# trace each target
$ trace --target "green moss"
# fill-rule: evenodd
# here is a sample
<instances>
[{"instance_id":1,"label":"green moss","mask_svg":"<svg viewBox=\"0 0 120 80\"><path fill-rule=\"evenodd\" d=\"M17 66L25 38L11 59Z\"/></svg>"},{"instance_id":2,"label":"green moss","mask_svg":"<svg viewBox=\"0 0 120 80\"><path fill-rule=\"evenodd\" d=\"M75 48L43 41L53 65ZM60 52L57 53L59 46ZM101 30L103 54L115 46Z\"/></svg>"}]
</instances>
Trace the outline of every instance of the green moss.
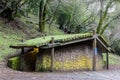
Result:
<instances>
[{"instance_id":1,"label":"green moss","mask_svg":"<svg viewBox=\"0 0 120 80\"><path fill-rule=\"evenodd\" d=\"M83 54L83 55L77 57L73 60L65 58L64 61L55 60L54 63L53 68L55 69L53 70L60 71L66 71L81 70L92 70L93 63L91 58ZM42 63L39 63L36 64L37 66L36 70L39 71L44 71L42 72L46 71L50 71L51 69L51 59L50 55L45 55L44 54ZM101 59L97 59L97 65L96 63L97 70L98 70L102 69L104 65L103 64L103 60ZM39 62L39 60L37 61Z\"/></svg>"},{"instance_id":2,"label":"green moss","mask_svg":"<svg viewBox=\"0 0 120 80\"><path fill-rule=\"evenodd\" d=\"M14 58L10 58L8 61L8 67L9 67L15 70L20 70L20 57L12 57Z\"/></svg>"},{"instance_id":3,"label":"green moss","mask_svg":"<svg viewBox=\"0 0 120 80\"><path fill-rule=\"evenodd\" d=\"M35 46L39 45L40 46L50 43L52 37L54 37L54 40L59 42L63 42L70 41L76 39L78 39L90 37L92 36L92 33L84 33L80 34L71 34L61 35L47 36L33 39L25 41L26 42L18 44L14 45L11 46Z\"/></svg>"},{"instance_id":4,"label":"green moss","mask_svg":"<svg viewBox=\"0 0 120 80\"><path fill-rule=\"evenodd\" d=\"M67 60L67 58L64 62L56 61L54 62L54 66L55 70L62 70L66 71L77 70L91 70L92 68L92 60L87 57L84 55L82 56L80 56L73 60Z\"/></svg>"},{"instance_id":5,"label":"green moss","mask_svg":"<svg viewBox=\"0 0 120 80\"><path fill-rule=\"evenodd\" d=\"M40 72L38 71L43 71L44 72L45 71L42 64L41 63L37 63L36 66L36 67L35 71Z\"/></svg>"},{"instance_id":6,"label":"green moss","mask_svg":"<svg viewBox=\"0 0 120 80\"><path fill-rule=\"evenodd\" d=\"M49 55L45 55L44 57L43 55L43 65L45 69L50 70L51 66L51 57Z\"/></svg>"},{"instance_id":7,"label":"green moss","mask_svg":"<svg viewBox=\"0 0 120 80\"><path fill-rule=\"evenodd\" d=\"M41 63L38 62L36 66L36 71L42 71L43 72L52 70L51 69L51 56L47 55L44 55L43 58L43 62Z\"/></svg>"},{"instance_id":8,"label":"green moss","mask_svg":"<svg viewBox=\"0 0 120 80\"><path fill-rule=\"evenodd\" d=\"M80 70L92 70L92 60L87 57L83 55L83 56L80 57L80 56L73 60L67 60L67 59L62 62L60 61L55 60L54 62L54 66L53 66L55 71L56 69L57 71L61 70L65 71ZM43 58L43 62L41 63L37 63L37 67L36 70L39 71L50 71L51 69L51 59L50 55L44 55Z\"/></svg>"}]
</instances>

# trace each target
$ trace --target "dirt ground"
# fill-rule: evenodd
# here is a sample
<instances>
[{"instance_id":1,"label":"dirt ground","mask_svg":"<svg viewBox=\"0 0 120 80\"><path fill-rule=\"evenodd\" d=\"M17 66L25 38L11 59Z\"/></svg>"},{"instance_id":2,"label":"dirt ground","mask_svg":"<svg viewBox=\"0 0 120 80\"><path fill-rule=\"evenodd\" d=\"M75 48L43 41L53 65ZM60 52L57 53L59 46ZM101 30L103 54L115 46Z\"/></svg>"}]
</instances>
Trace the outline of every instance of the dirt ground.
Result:
<instances>
[{"instance_id":1,"label":"dirt ground","mask_svg":"<svg viewBox=\"0 0 120 80\"><path fill-rule=\"evenodd\" d=\"M7 67L6 67L4 62L0 62L0 80L120 80L120 66L118 65L111 65L109 70L95 71L85 71L69 72L22 72L13 70Z\"/></svg>"}]
</instances>

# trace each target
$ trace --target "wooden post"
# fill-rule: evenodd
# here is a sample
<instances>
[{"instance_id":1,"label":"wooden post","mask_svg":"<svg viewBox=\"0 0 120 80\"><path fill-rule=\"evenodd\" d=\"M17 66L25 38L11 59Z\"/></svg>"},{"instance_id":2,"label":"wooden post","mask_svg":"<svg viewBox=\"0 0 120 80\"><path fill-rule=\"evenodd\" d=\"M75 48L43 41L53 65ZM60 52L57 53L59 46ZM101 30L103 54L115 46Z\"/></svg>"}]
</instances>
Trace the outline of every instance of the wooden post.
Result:
<instances>
[{"instance_id":1,"label":"wooden post","mask_svg":"<svg viewBox=\"0 0 120 80\"><path fill-rule=\"evenodd\" d=\"M37 55L36 61L36 65L35 68L36 66L35 71L39 72L37 71L44 71L43 68L43 50L40 49L40 47L39 47L39 51Z\"/></svg>"},{"instance_id":2,"label":"wooden post","mask_svg":"<svg viewBox=\"0 0 120 80\"><path fill-rule=\"evenodd\" d=\"M107 51L106 56L106 68L109 69L109 53Z\"/></svg>"},{"instance_id":3,"label":"wooden post","mask_svg":"<svg viewBox=\"0 0 120 80\"><path fill-rule=\"evenodd\" d=\"M93 38L94 36L93 45L93 53L94 51L93 58L93 71L97 70L96 69L96 56L98 52L97 51L97 43L96 36L96 32L97 31L93 30Z\"/></svg>"},{"instance_id":4,"label":"wooden post","mask_svg":"<svg viewBox=\"0 0 120 80\"><path fill-rule=\"evenodd\" d=\"M51 51L51 70L53 73L54 69L54 48L52 48ZM51 42L53 45L54 41L54 37L51 38Z\"/></svg>"},{"instance_id":5,"label":"wooden post","mask_svg":"<svg viewBox=\"0 0 120 80\"><path fill-rule=\"evenodd\" d=\"M22 47L21 50L21 54L24 54L24 47ZM22 39L22 44L24 41L24 39Z\"/></svg>"},{"instance_id":6,"label":"wooden post","mask_svg":"<svg viewBox=\"0 0 120 80\"><path fill-rule=\"evenodd\" d=\"M21 49L20 62L20 70L23 71L24 71L26 66L25 66L24 53L24 47L21 48Z\"/></svg>"},{"instance_id":7,"label":"wooden post","mask_svg":"<svg viewBox=\"0 0 120 80\"><path fill-rule=\"evenodd\" d=\"M21 54L24 54L24 47L22 47L21 52Z\"/></svg>"}]
</instances>

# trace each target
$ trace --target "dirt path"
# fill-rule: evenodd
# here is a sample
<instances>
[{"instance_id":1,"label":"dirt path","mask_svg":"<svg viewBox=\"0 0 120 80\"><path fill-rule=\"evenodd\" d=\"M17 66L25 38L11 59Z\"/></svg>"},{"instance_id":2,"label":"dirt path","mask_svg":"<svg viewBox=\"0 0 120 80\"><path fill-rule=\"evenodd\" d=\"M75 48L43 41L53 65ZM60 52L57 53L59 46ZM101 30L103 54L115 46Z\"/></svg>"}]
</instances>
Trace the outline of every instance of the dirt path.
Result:
<instances>
[{"instance_id":1,"label":"dirt path","mask_svg":"<svg viewBox=\"0 0 120 80\"><path fill-rule=\"evenodd\" d=\"M33 72L22 72L13 70L6 67L5 68L5 64L4 63L0 63L0 80L120 80L120 65L118 68L118 65L116 69L115 66L110 66L110 70L98 71L88 71L80 72L82 71L74 72L43 72L45 73L37 72L39 73Z\"/></svg>"}]
</instances>

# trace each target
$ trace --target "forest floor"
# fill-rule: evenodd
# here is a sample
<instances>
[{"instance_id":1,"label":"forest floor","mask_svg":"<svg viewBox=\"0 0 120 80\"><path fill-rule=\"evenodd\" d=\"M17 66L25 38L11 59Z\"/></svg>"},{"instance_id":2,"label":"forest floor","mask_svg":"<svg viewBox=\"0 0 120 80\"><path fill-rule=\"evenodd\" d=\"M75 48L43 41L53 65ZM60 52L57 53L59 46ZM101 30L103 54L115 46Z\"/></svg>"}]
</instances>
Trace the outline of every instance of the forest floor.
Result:
<instances>
[{"instance_id":1,"label":"forest floor","mask_svg":"<svg viewBox=\"0 0 120 80\"><path fill-rule=\"evenodd\" d=\"M22 72L13 70L7 67L6 66L4 62L0 62L0 80L119 80L120 78L120 65L110 65L110 69L109 70L95 71L85 71L69 72Z\"/></svg>"}]
</instances>

